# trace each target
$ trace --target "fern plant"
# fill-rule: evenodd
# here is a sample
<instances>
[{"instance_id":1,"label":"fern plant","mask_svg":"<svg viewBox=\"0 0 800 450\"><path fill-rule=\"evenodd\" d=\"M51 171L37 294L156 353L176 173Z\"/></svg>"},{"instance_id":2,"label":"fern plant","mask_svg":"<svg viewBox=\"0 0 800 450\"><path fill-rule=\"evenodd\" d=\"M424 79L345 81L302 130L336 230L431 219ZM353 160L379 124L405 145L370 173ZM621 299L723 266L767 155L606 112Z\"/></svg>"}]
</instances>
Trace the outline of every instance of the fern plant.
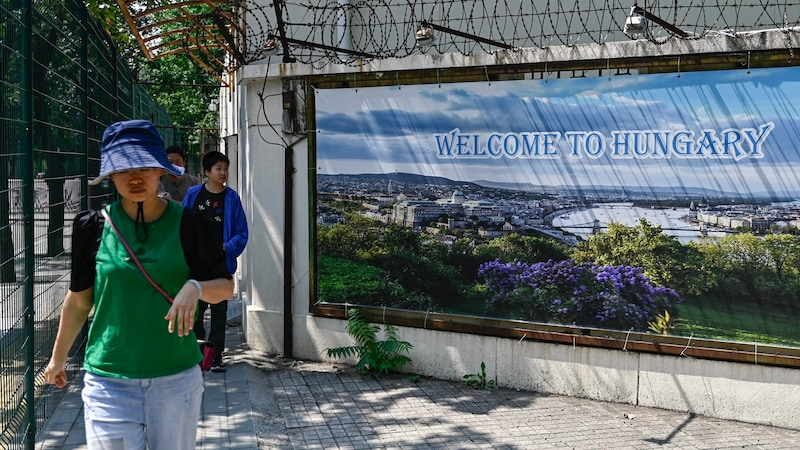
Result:
<instances>
[{"instance_id":1,"label":"fern plant","mask_svg":"<svg viewBox=\"0 0 800 450\"><path fill-rule=\"evenodd\" d=\"M380 331L380 326L374 324L370 324L361 310L357 308L348 310L348 322L346 328L347 332L355 341L356 345L351 346L327 349L327 356L333 358L344 358L354 356L359 358L355 368L362 374L386 374L399 369L412 360L402 353L408 353L414 345L397 339L395 327L387 324L384 328L385 340L379 341L377 336Z\"/></svg>"}]
</instances>

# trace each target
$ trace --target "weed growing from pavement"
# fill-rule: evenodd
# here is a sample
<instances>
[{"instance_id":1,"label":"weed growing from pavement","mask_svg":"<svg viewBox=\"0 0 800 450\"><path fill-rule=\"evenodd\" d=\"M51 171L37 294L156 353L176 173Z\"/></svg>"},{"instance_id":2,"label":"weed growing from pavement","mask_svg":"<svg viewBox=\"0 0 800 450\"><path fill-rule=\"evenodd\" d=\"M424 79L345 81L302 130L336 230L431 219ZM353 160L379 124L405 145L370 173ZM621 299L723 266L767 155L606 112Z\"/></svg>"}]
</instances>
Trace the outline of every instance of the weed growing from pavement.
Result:
<instances>
[{"instance_id":1,"label":"weed growing from pavement","mask_svg":"<svg viewBox=\"0 0 800 450\"><path fill-rule=\"evenodd\" d=\"M489 380L487 379L485 362L481 362L481 370L479 373L467 374L463 376L463 380L464 384L475 389L491 390L496 387L494 380Z\"/></svg>"}]
</instances>

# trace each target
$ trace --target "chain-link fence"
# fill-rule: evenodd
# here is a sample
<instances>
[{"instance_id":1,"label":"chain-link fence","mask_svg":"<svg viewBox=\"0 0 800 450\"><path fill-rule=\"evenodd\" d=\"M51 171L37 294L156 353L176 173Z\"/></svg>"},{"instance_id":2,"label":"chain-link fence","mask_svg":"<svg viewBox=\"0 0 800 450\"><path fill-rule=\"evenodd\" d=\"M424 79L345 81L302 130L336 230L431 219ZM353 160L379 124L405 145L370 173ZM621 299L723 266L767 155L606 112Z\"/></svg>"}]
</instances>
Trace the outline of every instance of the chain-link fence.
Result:
<instances>
[{"instance_id":1,"label":"chain-link fence","mask_svg":"<svg viewBox=\"0 0 800 450\"><path fill-rule=\"evenodd\" d=\"M88 190L87 177L98 173L100 139L106 126L115 121L133 118L148 119L161 126L166 142L173 142L171 119L138 85L107 34L90 19L82 2L75 0L0 0L0 183L0 448L34 448L36 430L52 413L63 391L44 384L43 374L56 334L61 308L69 283L72 220L79 210L100 207L114 198L113 187L107 184ZM68 364L69 375L75 377L82 364L85 333L77 339Z\"/></svg>"}]
</instances>

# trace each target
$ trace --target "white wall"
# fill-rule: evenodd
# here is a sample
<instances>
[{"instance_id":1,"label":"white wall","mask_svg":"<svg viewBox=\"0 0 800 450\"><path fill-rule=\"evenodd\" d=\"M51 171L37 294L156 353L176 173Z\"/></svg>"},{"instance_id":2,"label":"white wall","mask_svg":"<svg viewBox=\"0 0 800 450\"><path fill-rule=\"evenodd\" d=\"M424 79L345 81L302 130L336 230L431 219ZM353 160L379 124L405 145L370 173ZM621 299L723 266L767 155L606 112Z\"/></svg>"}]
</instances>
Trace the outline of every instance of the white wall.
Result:
<instances>
[{"instance_id":1,"label":"white wall","mask_svg":"<svg viewBox=\"0 0 800 450\"><path fill-rule=\"evenodd\" d=\"M630 42L601 46L560 48L468 57L458 55L410 57L403 60L375 61L360 67L328 66L318 69L302 65L250 65L239 71L238 97L241 113L231 126L238 135L242 190L250 223L250 240L243 263L248 267L240 288L246 293L246 339L252 348L272 353L290 353L298 359L323 360L325 349L353 344L342 321L309 315L309 210L308 147L304 140L294 146L293 242L284 247L285 216L284 211L284 139L297 139L280 134L281 113L281 78L327 73L392 71L400 69L504 64L513 58L517 62L539 62L543 56L565 60L599 57L642 56L655 53L680 55L698 51L779 48L786 46L787 34L777 33L735 40L724 35L713 40L672 43L651 47L644 43ZM500 386L691 412L721 418L800 429L800 372L794 369L712 361L631 352L399 327L398 337L415 345L410 355L413 362L409 371L442 379L459 380L466 374L479 372L481 362L486 362L488 376ZM289 352L284 352L284 251L292 251L291 285L293 345ZM267 100L262 104L258 92Z\"/></svg>"},{"instance_id":2,"label":"white wall","mask_svg":"<svg viewBox=\"0 0 800 450\"><path fill-rule=\"evenodd\" d=\"M486 363L487 376L503 387L687 412L729 420L800 429L800 415L796 407L800 398L800 374L797 369L781 368L575 346L489 337L404 327L398 327L398 338L416 345L409 354L413 364L405 369L416 374L457 381L466 374L479 373L481 361ZM322 361L325 348L353 345L344 331L344 321L308 317L302 321L296 320L296 358Z\"/></svg>"}]
</instances>

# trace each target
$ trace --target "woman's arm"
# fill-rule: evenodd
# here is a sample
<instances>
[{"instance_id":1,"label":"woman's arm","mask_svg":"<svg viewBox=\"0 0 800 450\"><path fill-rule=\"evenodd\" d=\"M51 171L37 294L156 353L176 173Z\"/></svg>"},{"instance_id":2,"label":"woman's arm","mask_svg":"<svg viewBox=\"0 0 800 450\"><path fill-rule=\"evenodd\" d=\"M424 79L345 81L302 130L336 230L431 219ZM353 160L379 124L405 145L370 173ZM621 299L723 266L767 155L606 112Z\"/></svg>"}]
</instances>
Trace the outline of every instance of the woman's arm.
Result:
<instances>
[{"instance_id":1,"label":"woman's arm","mask_svg":"<svg viewBox=\"0 0 800 450\"><path fill-rule=\"evenodd\" d=\"M165 317L168 322L168 330L171 334L177 330L178 336L182 337L188 335L193 328L195 321L195 313L198 298L208 303L217 304L232 297L234 285L231 279L220 278L203 281L194 280L201 286L199 290L194 282L187 281L175 297L173 303Z\"/></svg>"},{"instance_id":2,"label":"woman's arm","mask_svg":"<svg viewBox=\"0 0 800 450\"><path fill-rule=\"evenodd\" d=\"M87 319L93 305L93 287L82 291L76 292L68 290L61 313L58 331L50 360L45 370L45 381L61 388L65 386L67 382L65 366L69 351Z\"/></svg>"}]
</instances>

